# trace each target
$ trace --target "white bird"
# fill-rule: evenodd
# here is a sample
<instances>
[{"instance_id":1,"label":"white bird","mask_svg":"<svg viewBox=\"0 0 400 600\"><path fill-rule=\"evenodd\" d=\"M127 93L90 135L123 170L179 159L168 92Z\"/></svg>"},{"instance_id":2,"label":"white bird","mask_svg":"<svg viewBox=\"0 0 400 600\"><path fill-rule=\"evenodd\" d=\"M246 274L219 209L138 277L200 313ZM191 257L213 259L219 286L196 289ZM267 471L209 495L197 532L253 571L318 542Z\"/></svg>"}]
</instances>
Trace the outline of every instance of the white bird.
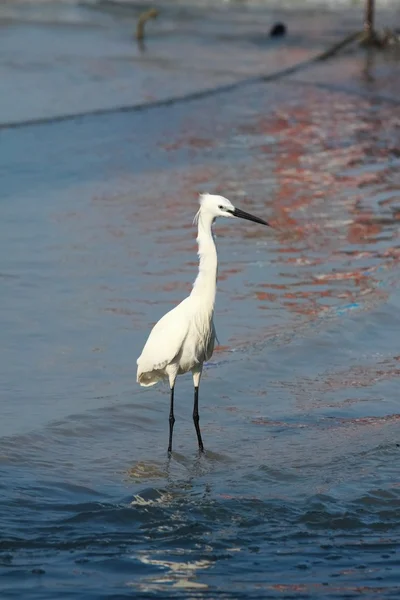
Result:
<instances>
[{"instance_id":1,"label":"white bird","mask_svg":"<svg viewBox=\"0 0 400 600\"><path fill-rule=\"evenodd\" d=\"M198 239L199 271L190 295L165 315L155 324L137 361L137 382L143 386L151 386L164 379L169 379L170 391L169 439L168 452L172 450L173 427L175 422L174 413L174 388L177 375L192 371L194 386L194 403L193 418L200 452L204 451L199 424L198 401L199 384L204 363L210 359L213 353L216 334L213 319L216 292L217 270L218 265L216 248L212 231L212 225L217 217L241 218L265 225L269 225L266 221L238 209L225 197L208 194L201 194L199 199L200 207L193 221L198 223Z\"/></svg>"}]
</instances>

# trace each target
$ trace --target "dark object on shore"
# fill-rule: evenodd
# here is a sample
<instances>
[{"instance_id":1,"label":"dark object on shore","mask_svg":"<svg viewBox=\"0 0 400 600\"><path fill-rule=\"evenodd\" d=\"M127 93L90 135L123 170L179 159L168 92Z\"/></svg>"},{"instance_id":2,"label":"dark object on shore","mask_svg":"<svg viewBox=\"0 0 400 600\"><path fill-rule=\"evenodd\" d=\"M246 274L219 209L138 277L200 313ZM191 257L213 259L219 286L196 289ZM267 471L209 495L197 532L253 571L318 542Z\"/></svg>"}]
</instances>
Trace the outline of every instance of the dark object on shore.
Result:
<instances>
[{"instance_id":1,"label":"dark object on shore","mask_svg":"<svg viewBox=\"0 0 400 600\"><path fill-rule=\"evenodd\" d=\"M375 0L366 0L365 8L365 12L364 25L363 31L360 35L359 40L360 44L367 46L381 48L384 46L382 40L375 30L374 26L375 16Z\"/></svg>"},{"instance_id":2,"label":"dark object on shore","mask_svg":"<svg viewBox=\"0 0 400 600\"><path fill-rule=\"evenodd\" d=\"M144 25L148 20L157 18L159 12L156 8L152 8L140 14L137 24L136 33L136 39L141 42L144 38Z\"/></svg>"},{"instance_id":3,"label":"dark object on shore","mask_svg":"<svg viewBox=\"0 0 400 600\"><path fill-rule=\"evenodd\" d=\"M378 34L374 27L375 19L375 0L366 0L365 11L364 26L363 31L360 35L359 40L360 44L364 46L380 48L385 48L387 45L386 36L382 36Z\"/></svg>"},{"instance_id":4,"label":"dark object on shore","mask_svg":"<svg viewBox=\"0 0 400 600\"><path fill-rule=\"evenodd\" d=\"M366 0L365 9L364 26L362 31L355 32L347 36L343 39L318 56L315 60L325 60L337 54L340 50L354 42L358 42L361 46L378 49L385 50L389 49L394 50L400 49L400 35L398 29L386 29L381 33L377 32L374 27L375 13L375 0Z\"/></svg>"},{"instance_id":5,"label":"dark object on shore","mask_svg":"<svg viewBox=\"0 0 400 600\"><path fill-rule=\"evenodd\" d=\"M278 37L283 36L287 33L287 28L285 24L281 22L276 22L272 27L269 35L272 37Z\"/></svg>"},{"instance_id":6,"label":"dark object on shore","mask_svg":"<svg viewBox=\"0 0 400 600\"><path fill-rule=\"evenodd\" d=\"M374 34L374 25L375 7L374 0L366 0L365 18L364 25L364 29L366 36L372 38Z\"/></svg>"}]
</instances>

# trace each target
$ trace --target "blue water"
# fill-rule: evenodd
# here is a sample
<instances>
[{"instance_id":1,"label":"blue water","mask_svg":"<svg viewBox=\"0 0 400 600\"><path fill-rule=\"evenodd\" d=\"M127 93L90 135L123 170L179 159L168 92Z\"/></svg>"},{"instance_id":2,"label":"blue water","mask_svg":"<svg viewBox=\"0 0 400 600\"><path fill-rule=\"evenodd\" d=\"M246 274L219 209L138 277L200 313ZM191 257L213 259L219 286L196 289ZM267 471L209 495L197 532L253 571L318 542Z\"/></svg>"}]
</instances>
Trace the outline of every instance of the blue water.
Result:
<instances>
[{"instance_id":1,"label":"blue water","mask_svg":"<svg viewBox=\"0 0 400 600\"><path fill-rule=\"evenodd\" d=\"M392 63L374 65L374 84L352 76L363 68L362 56L324 67L330 89L320 88L321 70L311 71L303 79L247 86L225 94L137 113L115 113L1 131L0 308L0 597L48 600L68 598L90 600L129 598L399 598L400 449L399 366L400 291L398 105L375 98L387 90ZM192 419L192 385L190 376L179 378L176 391L174 451L168 459L168 388L142 389L135 382L135 362L152 324L187 293L196 274L195 230L191 224L201 189L223 193L237 205L273 222L271 232L249 223L217 222L216 229L220 266L215 320L220 344L205 371L200 390L200 416L206 454L199 457ZM335 90L338 71L350 78Z\"/></svg>"}]
</instances>

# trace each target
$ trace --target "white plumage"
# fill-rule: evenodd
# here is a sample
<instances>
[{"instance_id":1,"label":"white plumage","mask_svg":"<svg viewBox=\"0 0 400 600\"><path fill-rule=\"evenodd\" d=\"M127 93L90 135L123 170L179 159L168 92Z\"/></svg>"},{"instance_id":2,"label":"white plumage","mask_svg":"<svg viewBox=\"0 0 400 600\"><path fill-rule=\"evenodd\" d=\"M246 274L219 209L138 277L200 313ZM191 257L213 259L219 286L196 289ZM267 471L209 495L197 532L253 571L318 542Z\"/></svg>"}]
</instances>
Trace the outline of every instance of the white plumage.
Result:
<instances>
[{"instance_id":1,"label":"white plumage","mask_svg":"<svg viewBox=\"0 0 400 600\"><path fill-rule=\"evenodd\" d=\"M151 386L163 379L168 379L171 391L170 426L170 437L168 450L171 451L173 426L175 421L173 407L175 382L177 375L192 371L195 393L193 416L200 450L204 450L199 426L198 405L198 390L203 364L212 357L216 335L213 320L217 275L217 254L212 229L212 224L218 216L234 218L239 217L267 225L267 222L235 208L229 200L221 196L206 194L201 194L200 199L200 208L195 218L198 225L199 272L190 295L160 319L153 328L140 356L137 360L137 382L144 386Z\"/></svg>"}]
</instances>

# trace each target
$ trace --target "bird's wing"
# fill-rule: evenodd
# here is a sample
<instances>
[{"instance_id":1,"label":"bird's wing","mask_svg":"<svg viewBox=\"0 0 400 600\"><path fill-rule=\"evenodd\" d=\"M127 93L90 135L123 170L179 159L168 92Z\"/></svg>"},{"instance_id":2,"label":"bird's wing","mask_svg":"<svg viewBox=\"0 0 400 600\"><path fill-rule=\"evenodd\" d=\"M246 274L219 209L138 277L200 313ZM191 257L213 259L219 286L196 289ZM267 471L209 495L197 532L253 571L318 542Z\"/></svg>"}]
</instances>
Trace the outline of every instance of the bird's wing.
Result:
<instances>
[{"instance_id":1,"label":"bird's wing","mask_svg":"<svg viewBox=\"0 0 400 600\"><path fill-rule=\"evenodd\" d=\"M184 301L183 302L163 316L156 324L151 331L146 343L140 356L137 360L138 370L138 374L163 369L178 355L186 338L189 328L189 319L186 313Z\"/></svg>"}]
</instances>

